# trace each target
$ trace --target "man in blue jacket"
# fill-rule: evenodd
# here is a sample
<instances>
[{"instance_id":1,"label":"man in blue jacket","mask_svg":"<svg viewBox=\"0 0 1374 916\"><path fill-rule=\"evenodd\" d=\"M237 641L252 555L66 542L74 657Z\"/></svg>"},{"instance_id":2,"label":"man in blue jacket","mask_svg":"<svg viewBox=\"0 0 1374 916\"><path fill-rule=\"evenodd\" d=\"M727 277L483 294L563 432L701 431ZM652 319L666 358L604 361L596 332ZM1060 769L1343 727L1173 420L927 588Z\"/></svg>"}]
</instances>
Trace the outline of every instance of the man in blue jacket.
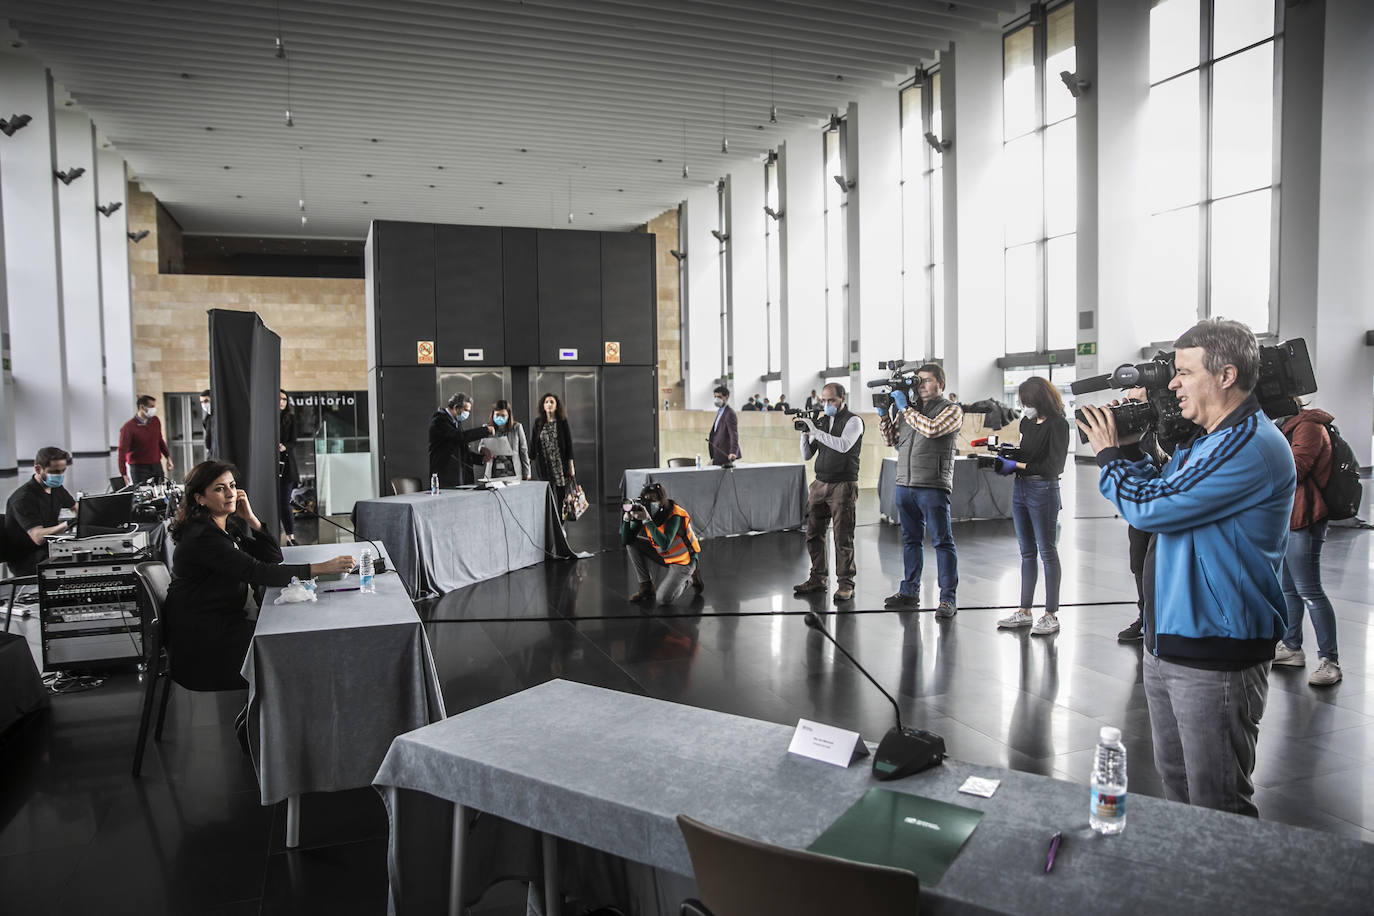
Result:
<instances>
[{"instance_id":1,"label":"man in blue jacket","mask_svg":"<svg viewBox=\"0 0 1374 916\"><path fill-rule=\"evenodd\" d=\"M1200 428L1161 469L1150 458L1133 463L1122 457L1111 412L1087 406L1080 424L1101 466L1100 490L1131 526L1157 535L1146 568L1144 683L1150 716L1156 766L1169 799L1257 817L1251 778L1276 638L1283 632L1284 602L1280 581L1296 478L1291 448L1252 395L1259 375L1259 352L1254 334L1240 322L1213 318L1199 323L1175 341L1175 374L1169 385L1178 399L1182 416Z\"/></svg>"}]
</instances>

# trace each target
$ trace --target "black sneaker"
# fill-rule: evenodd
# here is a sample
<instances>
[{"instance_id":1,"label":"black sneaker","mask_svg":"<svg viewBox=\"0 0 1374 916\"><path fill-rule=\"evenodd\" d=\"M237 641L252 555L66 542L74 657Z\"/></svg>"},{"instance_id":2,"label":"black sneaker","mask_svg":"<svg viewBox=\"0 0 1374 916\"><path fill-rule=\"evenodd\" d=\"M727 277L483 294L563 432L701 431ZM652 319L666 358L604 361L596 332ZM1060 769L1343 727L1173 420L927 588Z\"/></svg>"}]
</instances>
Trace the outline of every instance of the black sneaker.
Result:
<instances>
[{"instance_id":1,"label":"black sneaker","mask_svg":"<svg viewBox=\"0 0 1374 916\"><path fill-rule=\"evenodd\" d=\"M893 608L910 610L919 608L919 598L912 596L908 596L904 595L899 592L885 599L884 603L884 607L889 609Z\"/></svg>"},{"instance_id":2,"label":"black sneaker","mask_svg":"<svg viewBox=\"0 0 1374 916\"><path fill-rule=\"evenodd\" d=\"M1118 640L1122 642L1138 641L1143 639L1143 620L1138 617L1135 621L1118 633Z\"/></svg>"}]
</instances>

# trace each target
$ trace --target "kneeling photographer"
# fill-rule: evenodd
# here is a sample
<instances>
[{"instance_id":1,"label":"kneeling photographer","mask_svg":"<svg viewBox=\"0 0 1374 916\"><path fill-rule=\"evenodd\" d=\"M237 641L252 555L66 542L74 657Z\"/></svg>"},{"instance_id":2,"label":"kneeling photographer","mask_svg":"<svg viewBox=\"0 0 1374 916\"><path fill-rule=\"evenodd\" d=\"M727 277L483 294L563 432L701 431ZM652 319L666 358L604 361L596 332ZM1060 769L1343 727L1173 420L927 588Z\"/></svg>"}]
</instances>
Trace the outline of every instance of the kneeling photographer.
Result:
<instances>
[{"instance_id":1,"label":"kneeling photographer","mask_svg":"<svg viewBox=\"0 0 1374 916\"><path fill-rule=\"evenodd\" d=\"M669 605L683 593L689 584L699 593L705 585L698 569L700 545L692 529L690 513L669 498L661 482L644 485L639 498L627 500L624 506L620 535L638 579L639 589L629 600L636 602L655 600L660 605ZM656 590L653 581L651 566L665 567L666 574Z\"/></svg>"},{"instance_id":2,"label":"kneeling photographer","mask_svg":"<svg viewBox=\"0 0 1374 916\"><path fill-rule=\"evenodd\" d=\"M1015 475L1013 490L1013 519L1021 557L1021 584L1020 605L1016 612L998 622L998 628L1032 627L1033 635L1050 635L1060 630L1057 616L1062 570L1057 550L1060 511L1062 507L1059 478L1065 466L1069 442L1069 430L1061 395L1047 379L1036 376L1027 379L1019 386L1018 397L1023 407L1023 418L1020 423L1020 442L1013 457L997 457L995 471L999 475ZM1045 613L1035 622L1030 610L1038 577L1037 552L1045 573Z\"/></svg>"}]
</instances>

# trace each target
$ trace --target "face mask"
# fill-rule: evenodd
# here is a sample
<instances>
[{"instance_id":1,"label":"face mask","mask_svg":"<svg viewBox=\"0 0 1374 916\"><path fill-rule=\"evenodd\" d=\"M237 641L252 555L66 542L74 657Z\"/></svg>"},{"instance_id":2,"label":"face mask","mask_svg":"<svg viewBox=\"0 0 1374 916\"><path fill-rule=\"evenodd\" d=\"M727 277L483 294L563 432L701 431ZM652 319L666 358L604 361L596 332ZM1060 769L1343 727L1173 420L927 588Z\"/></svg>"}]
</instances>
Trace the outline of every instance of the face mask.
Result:
<instances>
[{"instance_id":1,"label":"face mask","mask_svg":"<svg viewBox=\"0 0 1374 916\"><path fill-rule=\"evenodd\" d=\"M211 407L210 403L206 402L202 402L201 405L203 413L207 415L211 414Z\"/></svg>"},{"instance_id":2,"label":"face mask","mask_svg":"<svg viewBox=\"0 0 1374 916\"><path fill-rule=\"evenodd\" d=\"M460 422L466 421L470 415L470 411L463 411L458 414L457 419Z\"/></svg>"},{"instance_id":3,"label":"face mask","mask_svg":"<svg viewBox=\"0 0 1374 916\"><path fill-rule=\"evenodd\" d=\"M44 482L45 486L52 488L57 488L63 485L65 478L65 474L52 474L50 473L45 475Z\"/></svg>"},{"instance_id":4,"label":"face mask","mask_svg":"<svg viewBox=\"0 0 1374 916\"><path fill-rule=\"evenodd\" d=\"M660 507L660 503L655 501L651 501L647 504L649 510L651 514L655 514L659 511Z\"/></svg>"},{"instance_id":5,"label":"face mask","mask_svg":"<svg viewBox=\"0 0 1374 916\"><path fill-rule=\"evenodd\" d=\"M1023 411L1025 418L1034 420L1037 417L1038 413L1037 409L1032 406L1026 406Z\"/></svg>"},{"instance_id":6,"label":"face mask","mask_svg":"<svg viewBox=\"0 0 1374 916\"><path fill-rule=\"evenodd\" d=\"M496 426L500 427L506 425L507 421L507 417L503 416L495 416L493 419Z\"/></svg>"},{"instance_id":7,"label":"face mask","mask_svg":"<svg viewBox=\"0 0 1374 916\"><path fill-rule=\"evenodd\" d=\"M146 415L149 419L156 415L156 407L147 407L146 410Z\"/></svg>"},{"instance_id":8,"label":"face mask","mask_svg":"<svg viewBox=\"0 0 1374 916\"><path fill-rule=\"evenodd\" d=\"M719 408L724 406L725 402L722 398L716 397L713 402L716 407Z\"/></svg>"},{"instance_id":9,"label":"face mask","mask_svg":"<svg viewBox=\"0 0 1374 916\"><path fill-rule=\"evenodd\" d=\"M833 404L826 404L824 407L824 412L826 416L833 417L837 415L838 411L838 407Z\"/></svg>"}]
</instances>

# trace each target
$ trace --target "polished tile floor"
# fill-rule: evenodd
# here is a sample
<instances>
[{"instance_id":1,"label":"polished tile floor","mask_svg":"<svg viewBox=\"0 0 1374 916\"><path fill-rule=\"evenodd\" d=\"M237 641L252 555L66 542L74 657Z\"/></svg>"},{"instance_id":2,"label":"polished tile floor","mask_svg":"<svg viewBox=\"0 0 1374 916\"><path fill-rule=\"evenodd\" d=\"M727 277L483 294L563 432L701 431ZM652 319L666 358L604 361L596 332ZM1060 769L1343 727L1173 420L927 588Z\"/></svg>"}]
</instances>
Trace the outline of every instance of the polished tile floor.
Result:
<instances>
[{"instance_id":1,"label":"polished tile floor","mask_svg":"<svg viewBox=\"0 0 1374 916\"><path fill-rule=\"evenodd\" d=\"M0 913L380 913L385 907L385 817L372 790L305 798L301 851L284 851L284 808L259 806L253 770L235 745L230 726L242 696L175 692L164 742L149 751L141 780L128 778L139 701L137 678L123 673L90 692L54 697L51 709L0 739ZM704 595L650 617L626 600L635 583L615 539L616 515L595 510L569 529L576 547L598 552L589 560L536 567L476 585L421 606L451 715L557 676L790 725L803 716L856 729L874 741L891 725L891 706L802 619L807 610L834 610L826 596L804 601L790 591L808 572L801 533L784 532L703 542ZM1126 733L1131 791L1157 795L1138 644L1119 644L1114 634L1135 616L1124 525L1095 491L1096 471L1080 465L1066 477L1061 548L1065 568L1061 633L1049 638L995 630L995 620L1018 600L1018 555L1009 521L956 524L960 564L960 614L946 622L927 612L898 614L880 610L902 572L898 528L877 520L876 493L862 494L856 540L859 572L853 612L828 617L831 630L898 698L904 719L942 734L955 757L1086 782L1098 728L1113 723ZM1324 578L1337 612L1344 683L1324 690L1306 686L1306 671L1275 669L1259 740L1256 799L1263 817L1374 842L1374 681L1370 681L1374 647L1374 532L1333 529L1324 553ZM521 912L509 887L479 913ZM928 581L922 606L934 608L934 581ZM33 644L37 625L24 620L22 628Z\"/></svg>"}]
</instances>

